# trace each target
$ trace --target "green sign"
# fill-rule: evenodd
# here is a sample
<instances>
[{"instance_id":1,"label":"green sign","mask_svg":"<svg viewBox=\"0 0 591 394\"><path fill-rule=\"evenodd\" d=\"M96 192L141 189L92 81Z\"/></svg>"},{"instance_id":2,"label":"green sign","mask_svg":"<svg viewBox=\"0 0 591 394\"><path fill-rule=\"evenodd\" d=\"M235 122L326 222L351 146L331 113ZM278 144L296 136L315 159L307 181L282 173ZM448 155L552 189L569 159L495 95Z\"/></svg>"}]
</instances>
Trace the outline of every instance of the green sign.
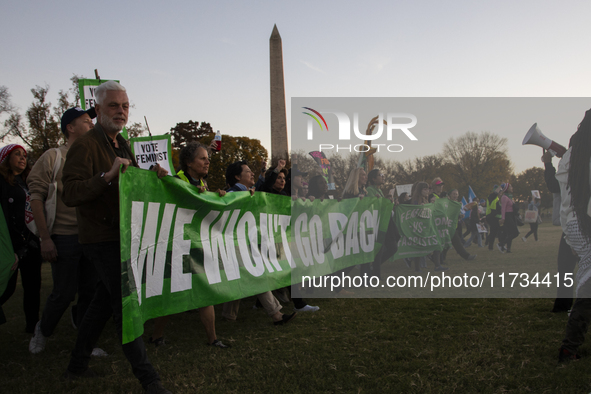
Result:
<instances>
[{"instance_id":1,"label":"green sign","mask_svg":"<svg viewBox=\"0 0 591 394\"><path fill-rule=\"evenodd\" d=\"M148 169L157 163L163 168L167 170L170 175L176 175L173 164L172 155L171 137L168 133L167 135L162 135L131 138L130 141L130 146L133 154L140 168Z\"/></svg>"},{"instance_id":2,"label":"green sign","mask_svg":"<svg viewBox=\"0 0 591 394\"><path fill-rule=\"evenodd\" d=\"M154 172L129 167L120 177L121 253L123 309L123 342L128 343L142 334L144 322L153 318L234 300L299 283L302 277L327 275L347 267L373 261L383 244L393 206L389 199L381 198L313 201L292 201L290 197L258 192L251 196L249 192L236 192L220 197L215 193L199 193L197 188L172 176L158 179ZM459 212L459 204L445 201L420 207L404 206L396 208L406 238L413 239L413 244L401 246L401 251L424 255L449 243L449 235ZM442 219L447 214L456 215L452 221ZM422 209L420 214L411 209ZM422 242L417 237L430 240Z\"/></svg>"}]
</instances>

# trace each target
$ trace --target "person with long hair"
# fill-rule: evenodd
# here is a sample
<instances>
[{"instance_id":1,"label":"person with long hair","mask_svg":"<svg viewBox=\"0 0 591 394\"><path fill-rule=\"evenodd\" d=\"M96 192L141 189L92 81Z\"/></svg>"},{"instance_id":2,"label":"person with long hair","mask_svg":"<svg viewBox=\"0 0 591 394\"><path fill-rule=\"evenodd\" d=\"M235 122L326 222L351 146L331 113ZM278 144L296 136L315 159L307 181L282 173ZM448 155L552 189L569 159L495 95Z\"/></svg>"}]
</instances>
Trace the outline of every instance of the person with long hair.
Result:
<instances>
[{"instance_id":1,"label":"person with long hair","mask_svg":"<svg viewBox=\"0 0 591 394\"><path fill-rule=\"evenodd\" d=\"M22 284L24 292L23 306L26 320L25 332L33 333L39 318L41 279L41 265L42 261L39 238L28 228L34 224L30 201L30 194L26 182L30 169L27 159L27 152L21 145L10 144L0 149L0 201L15 255L11 271L14 271L7 284L5 291L0 297L0 307L12 296L16 288L18 271L20 271ZM4 314L0 308L0 324L5 321Z\"/></svg>"},{"instance_id":2,"label":"person with long hair","mask_svg":"<svg viewBox=\"0 0 591 394\"><path fill-rule=\"evenodd\" d=\"M571 138L569 148L560 161L556 177L560 184L561 194L561 225L566 236L566 240L574 253L579 257L578 268L576 276L576 300L571 311L566 327L566 333L559 352L559 363L577 359L581 356L577 354L578 347L583 343L587 328L591 320L591 256L591 184L590 180L591 170L591 110L588 110L577 131Z\"/></svg>"},{"instance_id":3,"label":"person with long hair","mask_svg":"<svg viewBox=\"0 0 591 394\"><path fill-rule=\"evenodd\" d=\"M365 186L367 182L367 174L363 168L357 168L352 170L348 178L344 189L342 195L343 199L351 198L364 197L366 194Z\"/></svg>"},{"instance_id":4,"label":"person with long hair","mask_svg":"<svg viewBox=\"0 0 591 394\"><path fill-rule=\"evenodd\" d=\"M428 183L424 182L418 182L415 186L412 195L411 199L411 203L415 205L424 205L428 203L431 189ZM448 268L442 266L440 262L441 252L440 250L433 251L432 260L435 266L435 271L446 271ZM421 257L416 257L414 261L415 263L415 271L420 271L420 263Z\"/></svg>"},{"instance_id":5,"label":"person with long hair","mask_svg":"<svg viewBox=\"0 0 591 394\"><path fill-rule=\"evenodd\" d=\"M310 178L308 185L308 192L307 196L322 200L329 198L328 195L328 185L326 180L324 176L320 175L317 175Z\"/></svg>"},{"instance_id":6,"label":"person with long hair","mask_svg":"<svg viewBox=\"0 0 591 394\"><path fill-rule=\"evenodd\" d=\"M398 198L398 204L409 204L411 200L411 199L410 195L406 192L402 192Z\"/></svg>"}]
</instances>

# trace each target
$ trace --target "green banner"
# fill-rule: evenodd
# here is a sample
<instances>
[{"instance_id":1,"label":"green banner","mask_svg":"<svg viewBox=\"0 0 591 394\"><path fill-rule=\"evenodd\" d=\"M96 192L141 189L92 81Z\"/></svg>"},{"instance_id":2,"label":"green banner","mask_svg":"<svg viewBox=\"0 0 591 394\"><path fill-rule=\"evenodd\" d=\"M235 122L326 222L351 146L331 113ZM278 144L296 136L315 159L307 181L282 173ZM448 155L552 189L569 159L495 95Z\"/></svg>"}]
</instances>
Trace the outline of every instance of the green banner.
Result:
<instances>
[{"instance_id":1,"label":"green banner","mask_svg":"<svg viewBox=\"0 0 591 394\"><path fill-rule=\"evenodd\" d=\"M142 334L144 322L153 318L234 300L299 283L302 276L327 275L347 267L373 261L384 241L393 206L387 198L374 198L314 201L293 200L289 197L260 192L251 196L249 192L236 192L220 197L215 193L201 193L193 186L174 177L157 178L154 172L131 167L119 178L120 190L123 329L123 342L127 343ZM442 220L446 214L457 215L460 207L457 203L440 202L420 207L404 206L395 210L403 217L400 222L408 237L414 239L416 252L423 255L448 243L453 221ZM418 236L430 239L427 243L417 240ZM422 209L420 215L411 209ZM422 226L433 226L428 231Z\"/></svg>"},{"instance_id":2,"label":"green banner","mask_svg":"<svg viewBox=\"0 0 591 394\"><path fill-rule=\"evenodd\" d=\"M11 268L15 260L15 255L13 250L10 236L2 208L0 211L0 295L3 293L10 277L14 272Z\"/></svg>"},{"instance_id":3,"label":"green banner","mask_svg":"<svg viewBox=\"0 0 591 394\"><path fill-rule=\"evenodd\" d=\"M461 206L459 202L452 201L446 198L439 198L434 203L423 205L398 205L395 214L395 222L401 236L398 246L398 250L393 259L416 257L423 256L437 250L441 250L450 246L452 238L456 229Z\"/></svg>"}]
</instances>

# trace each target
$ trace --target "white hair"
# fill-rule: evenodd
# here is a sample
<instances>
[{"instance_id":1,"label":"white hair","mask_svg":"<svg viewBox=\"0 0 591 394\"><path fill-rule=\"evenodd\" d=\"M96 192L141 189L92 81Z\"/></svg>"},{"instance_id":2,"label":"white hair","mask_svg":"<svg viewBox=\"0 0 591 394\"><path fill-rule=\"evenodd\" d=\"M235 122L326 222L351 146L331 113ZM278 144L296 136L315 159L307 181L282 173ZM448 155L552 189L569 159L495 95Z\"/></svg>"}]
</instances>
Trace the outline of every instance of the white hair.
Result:
<instances>
[{"instance_id":1,"label":"white hair","mask_svg":"<svg viewBox=\"0 0 591 394\"><path fill-rule=\"evenodd\" d=\"M121 91L126 92L126 89L122 85L115 81L110 80L110 81L105 82L100 85L96 88L95 92L96 104L102 105L104 100L106 96L107 91Z\"/></svg>"}]
</instances>

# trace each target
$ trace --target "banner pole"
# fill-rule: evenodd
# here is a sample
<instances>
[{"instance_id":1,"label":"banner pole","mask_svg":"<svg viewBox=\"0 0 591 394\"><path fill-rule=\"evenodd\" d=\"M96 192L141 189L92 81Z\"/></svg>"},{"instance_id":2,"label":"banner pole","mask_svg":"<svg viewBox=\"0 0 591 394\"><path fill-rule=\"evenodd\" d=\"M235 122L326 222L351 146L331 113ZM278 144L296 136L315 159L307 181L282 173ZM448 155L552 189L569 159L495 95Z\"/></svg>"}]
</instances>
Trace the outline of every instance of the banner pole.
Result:
<instances>
[{"instance_id":1,"label":"banner pole","mask_svg":"<svg viewBox=\"0 0 591 394\"><path fill-rule=\"evenodd\" d=\"M152 138L152 136L147 120L146 116L144 116L145 123L149 134L150 138Z\"/></svg>"}]
</instances>

